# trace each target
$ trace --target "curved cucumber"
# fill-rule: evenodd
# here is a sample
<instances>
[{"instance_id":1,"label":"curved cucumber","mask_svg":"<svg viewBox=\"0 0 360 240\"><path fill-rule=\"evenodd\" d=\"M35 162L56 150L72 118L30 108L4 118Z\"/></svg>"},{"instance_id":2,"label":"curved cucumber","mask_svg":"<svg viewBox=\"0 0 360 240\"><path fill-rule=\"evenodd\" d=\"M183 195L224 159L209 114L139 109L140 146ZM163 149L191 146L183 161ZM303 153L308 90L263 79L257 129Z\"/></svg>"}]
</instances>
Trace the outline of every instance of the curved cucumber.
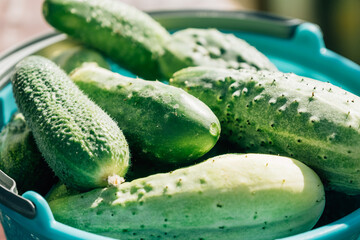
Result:
<instances>
[{"instance_id":1,"label":"curved cucumber","mask_svg":"<svg viewBox=\"0 0 360 240\"><path fill-rule=\"evenodd\" d=\"M148 81L140 79L129 78L102 68L88 65L77 69L70 76L78 87L103 109L116 121L123 132L129 144L133 159L142 159L156 162L177 164L186 163L203 155L214 146L220 135L220 124L213 112L202 102L181 89L156 81Z\"/></svg>"},{"instance_id":2,"label":"curved cucumber","mask_svg":"<svg viewBox=\"0 0 360 240\"><path fill-rule=\"evenodd\" d=\"M171 84L183 88L206 103L214 112L221 122L223 136L236 144L244 151L249 152L271 153L291 156L303 162L316 171L325 182L328 188L349 194L360 194L360 98L331 84L291 74L277 72L242 70L229 70L197 67L182 70L174 74Z\"/></svg>"},{"instance_id":3,"label":"curved cucumber","mask_svg":"<svg viewBox=\"0 0 360 240\"><path fill-rule=\"evenodd\" d=\"M3 128L0 134L0 169L6 173L9 176L15 180L19 195L29 190L36 191L41 194L45 194L57 180L52 171L44 159L36 145L33 135L26 123L24 117L21 113L15 113L8 124Z\"/></svg>"},{"instance_id":4,"label":"curved cucumber","mask_svg":"<svg viewBox=\"0 0 360 240\"><path fill-rule=\"evenodd\" d=\"M154 79L160 76L158 62L158 58L163 52L164 43L170 36L168 32L157 22L145 13L126 4L120 1L108 0L90 0L86 1L70 0L45 0L43 6L43 14L48 23L57 29L66 33L89 46L101 51L109 57L131 71L140 76Z\"/></svg>"},{"instance_id":5,"label":"curved cucumber","mask_svg":"<svg viewBox=\"0 0 360 240\"><path fill-rule=\"evenodd\" d=\"M247 68L251 68L271 70L277 70L274 64L272 64L268 58L260 52L253 46L232 34L223 33L215 29L205 29L187 28L189 29L180 30L174 33L171 38L167 43L165 48L165 52L160 59L160 66L164 75L170 78L172 74L181 69L192 66L202 66L228 68L234 69Z\"/></svg>"},{"instance_id":6,"label":"curved cucumber","mask_svg":"<svg viewBox=\"0 0 360 240\"><path fill-rule=\"evenodd\" d=\"M84 94L78 88L60 68L48 59L37 56L31 56L24 59L17 64L12 80L14 94L16 102L20 110L24 115L27 123L33 134L39 149L50 166L62 182L73 188L84 190L107 185L107 177L114 175L122 176L126 173L129 163L129 151L127 143L121 131L113 120Z\"/></svg>"},{"instance_id":7,"label":"curved cucumber","mask_svg":"<svg viewBox=\"0 0 360 240\"><path fill-rule=\"evenodd\" d=\"M300 162L292 159L273 155L247 154L249 155L229 154L215 157L196 165L176 170L170 173L158 174L124 183L117 187L94 190L90 192L50 201L49 205L56 220L83 230L120 239L159 239L197 239L273 239L288 236L311 229L319 218L324 208L325 199L323 186L318 176L309 168Z\"/></svg>"}]
</instances>

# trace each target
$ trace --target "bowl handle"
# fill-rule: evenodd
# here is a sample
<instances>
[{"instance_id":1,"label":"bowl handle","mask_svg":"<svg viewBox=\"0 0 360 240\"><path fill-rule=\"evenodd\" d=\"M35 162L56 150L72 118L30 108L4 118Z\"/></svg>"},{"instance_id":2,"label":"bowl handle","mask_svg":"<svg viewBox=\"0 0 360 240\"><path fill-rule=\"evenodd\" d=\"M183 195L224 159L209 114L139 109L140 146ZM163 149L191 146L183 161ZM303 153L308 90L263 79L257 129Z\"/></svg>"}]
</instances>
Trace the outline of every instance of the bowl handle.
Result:
<instances>
[{"instance_id":1,"label":"bowl handle","mask_svg":"<svg viewBox=\"0 0 360 240\"><path fill-rule=\"evenodd\" d=\"M282 17L264 12L240 10L234 11L202 10L170 10L168 11L153 11L148 13L163 26L169 30L174 31L188 27L205 28L218 28L225 31L228 29L239 31L243 31L281 38L291 38L299 25L305 21L299 19Z\"/></svg>"},{"instance_id":2,"label":"bowl handle","mask_svg":"<svg viewBox=\"0 0 360 240\"><path fill-rule=\"evenodd\" d=\"M0 204L4 204L3 205L28 218L31 219L35 218L36 214L36 210L35 206L30 200L26 199L19 195L16 186L16 182L10 177L0 170Z\"/></svg>"}]
</instances>

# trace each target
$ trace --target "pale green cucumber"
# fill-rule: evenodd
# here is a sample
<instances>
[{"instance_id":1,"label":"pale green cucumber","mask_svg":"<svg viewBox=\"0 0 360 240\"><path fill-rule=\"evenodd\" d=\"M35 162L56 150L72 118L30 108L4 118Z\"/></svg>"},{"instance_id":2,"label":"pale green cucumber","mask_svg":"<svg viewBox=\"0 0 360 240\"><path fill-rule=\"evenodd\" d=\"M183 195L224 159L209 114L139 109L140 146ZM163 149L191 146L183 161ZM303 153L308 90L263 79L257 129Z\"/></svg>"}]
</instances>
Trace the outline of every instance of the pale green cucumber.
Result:
<instances>
[{"instance_id":1,"label":"pale green cucumber","mask_svg":"<svg viewBox=\"0 0 360 240\"><path fill-rule=\"evenodd\" d=\"M69 74L70 73L75 69L79 67L84 64L93 63L94 63L101 67L108 69L110 69L110 65L102 55L96 51L91 49L79 46L77 46L63 51L62 53L55 57L50 59L54 62L60 67L67 73Z\"/></svg>"},{"instance_id":2,"label":"pale green cucumber","mask_svg":"<svg viewBox=\"0 0 360 240\"><path fill-rule=\"evenodd\" d=\"M42 49L35 54L49 59L54 62L68 74L73 70L83 64L90 63L95 63L100 66L104 68L110 69L110 65L102 54L99 52L83 45L79 42L69 38L58 42L48 46Z\"/></svg>"},{"instance_id":3,"label":"pale green cucumber","mask_svg":"<svg viewBox=\"0 0 360 240\"><path fill-rule=\"evenodd\" d=\"M287 73L264 71L240 70L230 70L200 67L181 70L174 74L170 84L183 88L206 103L214 111L221 123L223 136L238 146L242 151L249 152L270 153L290 156L302 161L316 171L324 181L329 189L352 194L360 194L360 97L331 84Z\"/></svg>"},{"instance_id":4,"label":"pale green cucumber","mask_svg":"<svg viewBox=\"0 0 360 240\"><path fill-rule=\"evenodd\" d=\"M24 117L21 113L15 113L8 124L3 128L0 134L0 169L15 180L18 192L21 194L29 190L35 191L41 194L45 194L57 180L53 172L45 161L36 144L32 133L26 123Z\"/></svg>"},{"instance_id":5,"label":"pale green cucumber","mask_svg":"<svg viewBox=\"0 0 360 240\"><path fill-rule=\"evenodd\" d=\"M215 157L196 165L162 174L158 174L124 183L117 187L98 189L86 193L58 199L50 202L49 205L56 220L71 226L90 232L121 239L203 239L207 240L216 239L273 239L287 236L310 230L318 220L324 208L325 199L323 186L318 176L307 166L300 162L289 158L272 155L250 154L246 155L236 154L229 154Z\"/></svg>"},{"instance_id":6,"label":"pale green cucumber","mask_svg":"<svg viewBox=\"0 0 360 240\"><path fill-rule=\"evenodd\" d=\"M159 70L158 61L159 56L163 54L164 50L164 44L171 35L157 22L147 14L131 6L116 0L89 0L85 1L71 0L45 0L43 6L43 14L48 23L57 29L67 34L91 47L99 50L118 63L139 76L155 79L161 75Z\"/></svg>"},{"instance_id":7,"label":"pale green cucumber","mask_svg":"<svg viewBox=\"0 0 360 240\"><path fill-rule=\"evenodd\" d=\"M34 53L34 55L38 55L49 59L54 59L65 51L74 48L83 46L81 45L83 44L70 38L65 38L67 39L62 40L45 47Z\"/></svg>"},{"instance_id":8,"label":"pale green cucumber","mask_svg":"<svg viewBox=\"0 0 360 240\"><path fill-rule=\"evenodd\" d=\"M165 48L165 52L160 59L160 66L163 74L168 77L171 77L173 73L183 68L194 66L202 66L228 68L234 69L247 68L251 68L271 70L277 70L274 64L263 54L254 47L244 40L239 38L232 34L223 33L215 29L204 29L188 28L186 29L175 32L168 41Z\"/></svg>"},{"instance_id":9,"label":"pale green cucumber","mask_svg":"<svg viewBox=\"0 0 360 240\"><path fill-rule=\"evenodd\" d=\"M133 159L169 164L186 164L198 158L208 152L216 143L220 134L220 124L214 113L201 101L181 89L156 81L150 81L126 77L102 68L92 65L88 65L77 69L71 74L71 78L79 88L114 119L122 130L128 142Z\"/></svg>"},{"instance_id":10,"label":"pale green cucumber","mask_svg":"<svg viewBox=\"0 0 360 240\"><path fill-rule=\"evenodd\" d=\"M85 190L107 185L108 177L114 175L125 176L129 163L129 149L123 134L116 124L104 111L88 98L56 64L45 58L38 56L31 56L22 60L16 65L12 79L14 96L19 109L25 117L27 123L33 134L40 151L49 165L55 173L67 186L81 190Z\"/></svg>"}]
</instances>

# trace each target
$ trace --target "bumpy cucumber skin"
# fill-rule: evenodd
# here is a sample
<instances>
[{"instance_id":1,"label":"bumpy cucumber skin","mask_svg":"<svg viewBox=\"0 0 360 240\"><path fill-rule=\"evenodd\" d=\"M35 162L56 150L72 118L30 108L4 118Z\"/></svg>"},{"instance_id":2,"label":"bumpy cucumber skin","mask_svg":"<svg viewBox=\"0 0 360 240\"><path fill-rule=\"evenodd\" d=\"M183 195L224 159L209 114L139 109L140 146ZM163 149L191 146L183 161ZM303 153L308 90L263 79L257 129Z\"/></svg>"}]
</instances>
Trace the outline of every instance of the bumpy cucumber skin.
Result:
<instances>
[{"instance_id":1,"label":"bumpy cucumber skin","mask_svg":"<svg viewBox=\"0 0 360 240\"><path fill-rule=\"evenodd\" d=\"M168 173L154 175L121 184L118 188L97 189L87 193L66 197L48 203L56 220L77 228L107 236L123 239L175 239L254 239L258 240L279 238L291 235L311 229L316 223L324 208L325 199L323 186L318 176L309 168L301 162L289 158L270 155L250 154L246 155L236 154L228 154L211 158L202 163Z\"/></svg>"},{"instance_id":2,"label":"bumpy cucumber skin","mask_svg":"<svg viewBox=\"0 0 360 240\"><path fill-rule=\"evenodd\" d=\"M160 73L158 63L158 57L163 54L163 47L164 43L170 36L168 32L158 23L147 14L120 1L106 0L91 0L87 1L67 0L46 0L43 5L43 14L48 23L57 29L68 34L74 38L83 42L89 46L99 50L126 68L142 77L153 79L160 77Z\"/></svg>"},{"instance_id":3,"label":"bumpy cucumber skin","mask_svg":"<svg viewBox=\"0 0 360 240\"><path fill-rule=\"evenodd\" d=\"M79 46L78 46L63 51L62 53L55 57L51 59L54 62L60 67L67 73L69 74L74 70L84 64L90 63L94 63L101 67L108 69L110 69L110 65L102 55L96 51L91 49Z\"/></svg>"},{"instance_id":4,"label":"bumpy cucumber skin","mask_svg":"<svg viewBox=\"0 0 360 240\"><path fill-rule=\"evenodd\" d=\"M351 194L360 194L360 129L360 98L331 84L290 74L276 72L243 70L237 71L196 67L182 70L174 74L170 84L183 88L206 103L218 117L221 123L223 135L246 152L272 153L290 156L302 161L316 171L324 181L328 189Z\"/></svg>"},{"instance_id":5,"label":"bumpy cucumber skin","mask_svg":"<svg viewBox=\"0 0 360 240\"><path fill-rule=\"evenodd\" d=\"M42 194L46 193L56 181L56 178L53 172L45 161L37 147L32 133L27 125L23 116L21 113L15 113L8 124L3 128L0 134L0 169L16 181L17 189L20 195L26 191L32 190Z\"/></svg>"},{"instance_id":6,"label":"bumpy cucumber skin","mask_svg":"<svg viewBox=\"0 0 360 240\"><path fill-rule=\"evenodd\" d=\"M118 124L122 130L129 144L133 160L139 159L156 163L175 164L182 164L191 162L208 152L216 143L220 135L220 123L214 113L201 101L181 89L159 82L125 77L121 75L99 67L87 65L76 70L71 74L71 78L77 86L112 117Z\"/></svg>"},{"instance_id":7,"label":"bumpy cucumber skin","mask_svg":"<svg viewBox=\"0 0 360 240\"><path fill-rule=\"evenodd\" d=\"M164 75L170 78L172 74L181 69L192 66L202 66L228 68L234 69L247 68L252 68L268 70L277 70L276 66L271 63L269 59L255 48L242 39L239 38L232 34L226 34L214 29L202 29L188 28L174 33L166 45L165 52L160 59L160 66Z\"/></svg>"},{"instance_id":8,"label":"bumpy cucumber skin","mask_svg":"<svg viewBox=\"0 0 360 240\"><path fill-rule=\"evenodd\" d=\"M102 110L85 95L77 87L66 74L56 64L45 58L37 56L30 56L19 62L15 68L12 80L14 96L19 109L24 115L28 125L32 131L38 147L47 162L62 182L75 189L84 190L107 185L107 177L114 174L122 176L126 173L129 163L129 149L123 134L114 121Z\"/></svg>"}]
</instances>

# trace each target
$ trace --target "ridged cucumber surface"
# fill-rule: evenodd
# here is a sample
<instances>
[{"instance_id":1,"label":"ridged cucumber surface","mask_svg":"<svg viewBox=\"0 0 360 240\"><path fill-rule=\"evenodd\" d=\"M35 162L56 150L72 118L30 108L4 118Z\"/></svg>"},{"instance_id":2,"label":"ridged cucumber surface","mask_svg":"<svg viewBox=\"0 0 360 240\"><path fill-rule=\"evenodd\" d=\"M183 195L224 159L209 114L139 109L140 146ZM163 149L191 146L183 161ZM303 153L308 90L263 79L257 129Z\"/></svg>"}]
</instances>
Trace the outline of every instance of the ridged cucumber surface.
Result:
<instances>
[{"instance_id":1,"label":"ridged cucumber surface","mask_svg":"<svg viewBox=\"0 0 360 240\"><path fill-rule=\"evenodd\" d=\"M90 189L107 185L107 177L114 175L125 176L129 163L129 152L128 145L122 132L114 121L99 107L87 97L57 65L45 58L38 56L31 56L25 58L16 65L12 79L13 91L16 102L34 136L38 147L47 162L63 183L70 187L82 190Z\"/></svg>"},{"instance_id":2,"label":"ridged cucumber surface","mask_svg":"<svg viewBox=\"0 0 360 240\"><path fill-rule=\"evenodd\" d=\"M323 211L325 202L323 185L316 173L299 161L274 155L256 154L229 154L215 157L193 166L176 170L168 173L158 174L124 183L117 187L98 189L86 193L58 199L50 202L49 205L56 220L83 230L120 239L202 239L206 240L215 239L273 239L287 236L309 230L314 226Z\"/></svg>"},{"instance_id":3,"label":"ridged cucumber surface","mask_svg":"<svg viewBox=\"0 0 360 240\"><path fill-rule=\"evenodd\" d=\"M88 65L77 69L71 74L71 78L77 86L112 117L118 124L124 133L129 145L134 163L137 159L160 163L171 164L184 164L196 159L208 152L216 143L220 135L220 122L208 106L183 90L157 81L149 81L137 78L129 78L102 68L92 65Z\"/></svg>"},{"instance_id":4,"label":"ridged cucumber surface","mask_svg":"<svg viewBox=\"0 0 360 240\"><path fill-rule=\"evenodd\" d=\"M183 88L206 103L218 117L221 123L222 131L224 137L237 145L242 151L249 152L269 153L290 156L302 161L316 171L329 189L352 194L360 194L360 98L353 94L329 83L323 82L289 73L265 71L239 70L230 70L200 67L195 67L182 70L174 74L170 83L175 86Z\"/></svg>"},{"instance_id":5,"label":"ridged cucumber surface","mask_svg":"<svg viewBox=\"0 0 360 240\"><path fill-rule=\"evenodd\" d=\"M110 0L90 0L86 1L70 0L45 0L43 6L43 14L48 23L60 31L64 32L89 46L99 50L129 70L142 77L146 77L152 79L158 78L160 74L158 63L159 56L163 54L163 47L170 35L162 26L147 14L139 10L120 1Z\"/></svg>"},{"instance_id":6,"label":"ridged cucumber surface","mask_svg":"<svg viewBox=\"0 0 360 240\"><path fill-rule=\"evenodd\" d=\"M245 68L251 68L271 70L277 70L274 64L263 54L254 47L244 40L233 35L235 34L223 33L215 29L206 29L188 28L186 29L175 32L167 43L165 49L165 53L161 56L160 61L161 70L165 76L170 77L177 71L183 68L194 66L202 66L228 68L236 69Z\"/></svg>"},{"instance_id":7,"label":"ridged cucumber surface","mask_svg":"<svg viewBox=\"0 0 360 240\"><path fill-rule=\"evenodd\" d=\"M36 144L32 133L25 121L24 116L20 113L15 113L8 124L3 128L0 134L0 169L13 179L15 180L18 192L21 194L29 190L36 191L41 194L45 194L57 180L53 172L45 161Z\"/></svg>"}]
</instances>

